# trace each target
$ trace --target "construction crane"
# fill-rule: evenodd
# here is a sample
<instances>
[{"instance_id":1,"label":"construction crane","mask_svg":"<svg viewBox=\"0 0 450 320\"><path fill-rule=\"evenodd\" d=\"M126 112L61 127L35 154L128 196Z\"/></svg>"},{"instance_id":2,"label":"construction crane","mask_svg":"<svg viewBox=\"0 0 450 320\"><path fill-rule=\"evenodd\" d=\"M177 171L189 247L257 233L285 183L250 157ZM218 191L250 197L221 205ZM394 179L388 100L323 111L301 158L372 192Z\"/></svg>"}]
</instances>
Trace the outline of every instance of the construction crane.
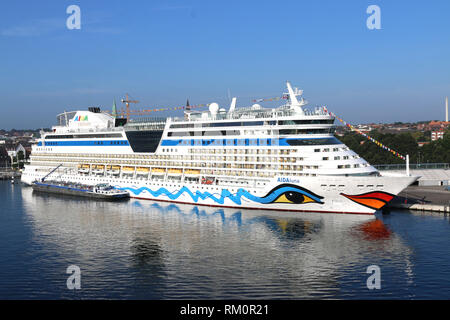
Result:
<instances>
[{"instance_id":1,"label":"construction crane","mask_svg":"<svg viewBox=\"0 0 450 320\"><path fill-rule=\"evenodd\" d=\"M137 100L129 100L128 93L126 95L126 99L121 99L121 102L124 103L125 103L126 107L126 119L129 120L130 112L129 103L139 103L139 101Z\"/></svg>"},{"instance_id":2,"label":"construction crane","mask_svg":"<svg viewBox=\"0 0 450 320\"><path fill-rule=\"evenodd\" d=\"M139 115L147 115L150 113L159 112L157 111L178 110L191 110L191 108L196 108L202 106L207 106L206 104L204 105L194 106L190 106L189 101L187 99L186 106L170 107L160 107L149 109L131 110L128 108L126 109L122 108L116 111L122 117L126 114L128 120L128 116ZM130 102L134 102L135 103L140 101L128 101ZM125 102L124 98L121 102Z\"/></svg>"}]
</instances>

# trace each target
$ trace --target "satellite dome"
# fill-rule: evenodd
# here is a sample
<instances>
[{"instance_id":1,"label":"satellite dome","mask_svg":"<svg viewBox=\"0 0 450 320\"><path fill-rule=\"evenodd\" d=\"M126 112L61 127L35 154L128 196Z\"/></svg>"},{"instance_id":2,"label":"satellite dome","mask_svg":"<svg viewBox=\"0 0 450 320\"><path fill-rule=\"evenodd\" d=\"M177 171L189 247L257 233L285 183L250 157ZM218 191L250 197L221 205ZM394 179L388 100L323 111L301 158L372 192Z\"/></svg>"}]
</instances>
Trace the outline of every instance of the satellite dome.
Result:
<instances>
[{"instance_id":1,"label":"satellite dome","mask_svg":"<svg viewBox=\"0 0 450 320\"><path fill-rule=\"evenodd\" d=\"M257 104L253 104L251 108L256 110L261 109L261 105Z\"/></svg>"},{"instance_id":2,"label":"satellite dome","mask_svg":"<svg viewBox=\"0 0 450 320\"><path fill-rule=\"evenodd\" d=\"M215 103L211 103L209 106L209 110L211 114L217 114L217 113L219 110L219 106L218 104L214 102Z\"/></svg>"}]
</instances>

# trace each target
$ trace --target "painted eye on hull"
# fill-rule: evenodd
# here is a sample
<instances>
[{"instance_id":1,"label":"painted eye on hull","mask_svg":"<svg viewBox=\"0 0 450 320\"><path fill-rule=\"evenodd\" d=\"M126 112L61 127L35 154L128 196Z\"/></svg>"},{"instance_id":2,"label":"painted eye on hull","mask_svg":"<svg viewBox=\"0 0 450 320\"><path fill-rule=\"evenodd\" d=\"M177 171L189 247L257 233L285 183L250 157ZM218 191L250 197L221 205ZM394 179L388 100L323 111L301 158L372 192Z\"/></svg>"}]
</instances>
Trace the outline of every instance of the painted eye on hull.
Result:
<instances>
[{"instance_id":1,"label":"painted eye on hull","mask_svg":"<svg viewBox=\"0 0 450 320\"><path fill-rule=\"evenodd\" d=\"M323 204L322 200L320 200L324 198L306 189L296 185L290 184L283 184L278 186L273 189L263 198L260 199L266 203L282 203L297 204L314 203Z\"/></svg>"},{"instance_id":2,"label":"painted eye on hull","mask_svg":"<svg viewBox=\"0 0 450 320\"><path fill-rule=\"evenodd\" d=\"M289 191L280 195L274 202L277 203L285 203L300 204L305 203L316 202L316 201L307 196L302 194L298 192L290 191Z\"/></svg>"}]
</instances>

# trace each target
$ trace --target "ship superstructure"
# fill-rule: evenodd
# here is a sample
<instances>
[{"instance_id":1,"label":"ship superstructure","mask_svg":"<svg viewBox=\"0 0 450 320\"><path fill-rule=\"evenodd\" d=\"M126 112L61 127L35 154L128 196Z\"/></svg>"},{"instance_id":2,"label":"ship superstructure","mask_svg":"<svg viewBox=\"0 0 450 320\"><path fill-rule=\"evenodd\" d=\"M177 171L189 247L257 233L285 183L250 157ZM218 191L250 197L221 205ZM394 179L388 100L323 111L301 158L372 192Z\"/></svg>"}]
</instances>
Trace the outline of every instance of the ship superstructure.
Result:
<instances>
[{"instance_id":1,"label":"ship superstructure","mask_svg":"<svg viewBox=\"0 0 450 320\"><path fill-rule=\"evenodd\" d=\"M183 118L158 118L127 121L102 112L97 108L92 108L88 111L66 112L58 116L58 125L53 127L51 132L42 132L41 137L33 147L29 165L25 167L21 180L29 184L51 173L51 179L93 185L107 183L130 193L131 197L203 205L277 210L372 214L418 178L404 175L390 176L383 175L334 136L334 119L323 106L308 110L301 91L288 84L288 102L277 108L264 108L257 103L250 107L237 108L235 97L229 109L220 108L217 103L211 103L207 111L186 110Z\"/></svg>"}]
</instances>

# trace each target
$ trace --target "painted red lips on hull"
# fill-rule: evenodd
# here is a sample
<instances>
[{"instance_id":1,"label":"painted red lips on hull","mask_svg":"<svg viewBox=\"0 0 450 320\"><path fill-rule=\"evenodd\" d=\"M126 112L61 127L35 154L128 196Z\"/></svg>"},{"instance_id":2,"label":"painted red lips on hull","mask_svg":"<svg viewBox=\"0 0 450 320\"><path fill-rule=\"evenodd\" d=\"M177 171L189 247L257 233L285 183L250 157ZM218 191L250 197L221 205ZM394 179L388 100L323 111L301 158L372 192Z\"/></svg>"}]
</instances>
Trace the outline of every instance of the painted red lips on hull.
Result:
<instances>
[{"instance_id":1,"label":"painted red lips on hull","mask_svg":"<svg viewBox=\"0 0 450 320\"><path fill-rule=\"evenodd\" d=\"M372 209L379 210L395 197L392 194L380 191L375 191L357 195L349 195L342 193L340 194L343 196L359 204L367 207Z\"/></svg>"}]
</instances>

